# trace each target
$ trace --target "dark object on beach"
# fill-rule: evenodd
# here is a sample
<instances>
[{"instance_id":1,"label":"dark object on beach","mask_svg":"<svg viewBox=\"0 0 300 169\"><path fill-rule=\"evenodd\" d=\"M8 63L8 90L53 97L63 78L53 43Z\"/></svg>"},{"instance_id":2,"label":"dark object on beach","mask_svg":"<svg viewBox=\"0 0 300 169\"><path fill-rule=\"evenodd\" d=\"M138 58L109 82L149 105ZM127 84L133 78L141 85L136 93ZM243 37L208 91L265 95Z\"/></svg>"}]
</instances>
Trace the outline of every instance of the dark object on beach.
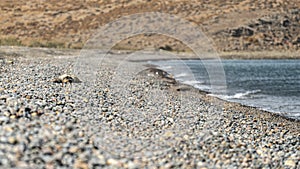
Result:
<instances>
[{"instance_id":1,"label":"dark object on beach","mask_svg":"<svg viewBox=\"0 0 300 169\"><path fill-rule=\"evenodd\" d=\"M178 91L182 91L180 92L185 91L190 91L192 89L191 86L183 85L176 85L178 86L174 86L174 90Z\"/></svg>"},{"instance_id":2,"label":"dark object on beach","mask_svg":"<svg viewBox=\"0 0 300 169\"><path fill-rule=\"evenodd\" d=\"M54 79L53 82L56 83L62 83L62 85L65 84L70 83L68 84L77 83L81 83L81 81L76 76L68 74L64 74L60 76L59 77Z\"/></svg>"},{"instance_id":3,"label":"dark object on beach","mask_svg":"<svg viewBox=\"0 0 300 169\"><path fill-rule=\"evenodd\" d=\"M172 84L176 84L176 81L172 75L163 70L156 68L152 68L154 67L146 69L142 72L140 73L147 73L148 77L150 72L152 74L155 76L158 76L159 77L168 83Z\"/></svg>"}]
</instances>

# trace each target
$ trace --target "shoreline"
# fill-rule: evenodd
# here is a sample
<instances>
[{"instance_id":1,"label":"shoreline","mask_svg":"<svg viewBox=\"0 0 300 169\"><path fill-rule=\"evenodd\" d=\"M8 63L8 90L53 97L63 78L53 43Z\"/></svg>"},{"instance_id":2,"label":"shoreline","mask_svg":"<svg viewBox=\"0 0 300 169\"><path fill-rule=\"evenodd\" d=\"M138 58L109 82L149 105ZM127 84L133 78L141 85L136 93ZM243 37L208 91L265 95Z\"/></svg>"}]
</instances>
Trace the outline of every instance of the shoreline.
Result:
<instances>
[{"instance_id":1,"label":"shoreline","mask_svg":"<svg viewBox=\"0 0 300 169\"><path fill-rule=\"evenodd\" d=\"M207 91L199 89L187 84L179 82L174 78L173 79L175 82L176 80L177 86L179 86L185 88L185 90L195 90L199 92L199 94L206 98L209 102L216 103L216 102L224 104L230 104L249 109L249 110L253 110L253 109L257 112L267 113L268 114L277 118L282 118L289 121L299 123L300 121L300 119L296 119L286 116L280 114L275 112L268 111L258 107L246 105L244 104L232 101L230 101L220 98L219 97L210 95L211 93ZM145 67L154 68L161 71L165 71L157 67L157 65L147 64L146 63ZM173 76L172 73L171 76Z\"/></svg>"},{"instance_id":2,"label":"shoreline","mask_svg":"<svg viewBox=\"0 0 300 169\"><path fill-rule=\"evenodd\" d=\"M163 72L153 69L147 69L140 72L134 72L128 81L126 76L133 72L128 68L136 66L133 62L123 61L124 55L103 58L96 83L75 83L71 85L64 85L53 83L53 79L63 73L67 73L67 68L76 62L74 55L53 55L45 57L15 57L14 63L2 62L1 71L0 106L0 168L32 168L43 167L56 168L60 167L73 168L166 168L259 168L267 167L278 168L288 167L296 169L299 165L299 153L300 123L267 113L252 107L248 107L235 103L228 102L209 96L204 92L190 86L177 83ZM122 63L129 66L122 68Z\"/></svg>"},{"instance_id":3,"label":"shoreline","mask_svg":"<svg viewBox=\"0 0 300 169\"><path fill-rule=\"evenodd\" d=\"M226 102L240 105L241 106L247 107L251 109L252 108L257 109L257 111L261 111L261 112L270 114L276 116L292 121L296 122L300 122L300 119L296 119L288 116L283 115L287 112L278 113L280 112L278 112L265 110L262 108L248 105L232 101L226 100L227 99L218 98L220 97L210 95L211 93L207 91L203 90L202 90L191 85L180 82L179 82L174 78L173 78L179 85L183 86L187 86L190 88L192 88L198 90L203 94L206 96L204 97L210 97ZM149 64L146 62L151 61L164 61L173 60L171 59L161 59L163 60L157 59L152 60L150 59L146 59L148 60L138 61L134 61L130 60L130 62L141 62L145 63L144 67L155 68L164 71L166 71L161 69L160 69L158 65L153 64ZM188 59L181 59L184 60L190 60ZM173 77L175 76L171 74L172 78ZM195 60L194 58L193 60ZM168 71L167 73L169 73Z\"/></svg>"},{"instance_id":4,"label":"shoreline","mask_svg":"<svg viewBox=\"0 0 300 169\"><path fill-rule=\"evenodd\" d=\"M227 111L227 109L235 110L244 109L243 111L247 111L257 115L257 116L261 117L262 120L269 119L281 122L287 122L290 129L294 132L299 132L298 130L300 126L300 119L296 119L273 112L264 110L257 107L245 105L241 103L225 100L218 97L209 95L211 93L194 87L190 85L179 82L174 78L172 76L172 79L177 83L173 86L175 87L177 91L182 91L177 89L183 88L183 91L188 91L190 90L199 93L199 97L204 98L202 99L210 104L214 104L215 106L219 106L226 111ZM158 65L146 64L145 67L157 69L158 71L162 71L167 73L168 75L169 73L161 69L160 69ZM296 128L295 124L297 124ZM226 108L229 107L231 108ZM246 112L241 112L244 113Z\"/></svg>"},{"instance_id":5,"label":"shoreline","mask_svg":"<svg viewBox=\"0 0 300 169\"><path fill-rule=\"evenodd\" d=\"M210 104L215 104L213 105L222 107L223 111L238 111L242 109L244 111L240 112L243 113L248 112L245 114L253 114L257 116L259 116L262 121L268 119L275 122L282 122L287 123L288 128L292 131L298 133L299 133L300 121L299 119L289 118L291 117L284 116L280 114L264 110L261 109L257 107L245 105L240 103L226 100L219 98L215 96L211 96L209 95L210 93L206 91L196 88L190 85L178 82L177 82L179 86L184 86L184 88L190 88L186 90L189 90L196 91L204 101L208 102Z\"/></svg>"},{"instance_id":6,"label":"shoreline","mask_svg":"<svg viewBox=\"0 0 300 169\"><path fill-rule=\"evenodd\" d=\"M255 109L257 111L261 111L259 112L270 114L272 116L282 118L286 120L288 120L294 122L300 122L300 119L296 119L288 116L284 116L282 112L282 114L274 111L274 112L266 110L263 110L265 109L259 107L251 106L244 104L236 102L223 99L216 96L210 95L211 93L194 87L190 85L178 82L181 85L189 86L189 87L194 89L199 90L200 93L204 95L209 99L207 100L215 100L212 102L216 102L220 101L225 103L223 104L232 104L241 107L247 108L253 110L251 109ZM219 101L216 101L217 100Z\"/></svg>"},{"instance_id":7,"label":"shoreline","mask_svg":"<svg viewBox=\"0 0 300 169\"><path fill-rule=\"evenodd\" d=\"M16 58L24 56L30 58L35 57L40 58L52 56L64 57L76 58L80 55L81 49L67 49L45 48L36 48L15 46L0 46L0 60L1 58L1 53L5 57L9 57ZM175 58L170 58L169 54L167 58L161 57L163 53L170 54L170 52L166 51L147 51L145 52L151 54L158 53L160 57L151 58L151 56L147 58L142 57L143 59L135 57L131 60L127 60L130 62L139 62L143 63L144 61L145 67L154 68L158 68L158 66L156 65L145 63L149 61L157 61L180 60L201 60L212 59L210 58L199 58L192 54L187 52L178 54ZM230 52L221 54L221 60L225 59L225 60L229 59L254 60L267 59L283 60L288 59L286 60L300 59L300 54L296 53L297 52L292 52L292 56L297 55L297 57L287 58L280 58L274 56L279 56L283 53L277 52L271 52L274 54L269 57L248 58L249 54L253 55L257 54L261 56L267 52L265 51L261 52L236 52L241 55ZM258 107L250 106L235 102L231 102L227 100L222 99L215 96L209 96L209 92L196 88L190 85L181 83L181 85L189 86L191 88L198 90L203 94L203 93L207 95L207 97L211 97L227 102L237 104L251 108L254 108L260 111L266 112L271 114L277 116L293 121L299 122L300 120L287 117L278 113L265 110L261 109ZM122 50L114 50L107 53L109 55L113 55L117 60L121 60L124 55L130 54L136 51ZM34 57L31 53L35 53ZM239 56L237 57L231 57L233 56ZM9 47L9 49L5 48Z\"/></svg>"},{"instance_id":8,"label":"shoreline","mask_svg":"<svg viewBox=\"0 0 300 169\"><path fill-rule=\"evenodd\" d=\"M27 56L31 57L36 56L44 57L54 55L74 55L72 56L80 55L80 52L90 49L76 49L60 48L62 49L56 48L41 48L35 47L13 46L0 46L0 56L8 55L9 56L17 54L20 56ZM233 51L229 52L216 52L216 57L220 59L238 59L253 60L258 59L256 60L265 59L292 59L290 60L296 59L300 59L300 51ZM151 50L147 51L148 50L141 50L150 54L156 53L165 54L174 56L173 60L191 60L212 59L209 57L204 57L200 58L191 52L185 52L167 51L161 50L155 51ZM106 52L107 54L120 55L126 55L130 54L141 51L129 50L111 50ZM142 62L150 60L170 60L170 56L166 57L155 58L135 58L134 62ZM100 51L107 51L102 49L94 49ZM33 52L38 53L32 56Z\"/></svg>"}]
</instances>

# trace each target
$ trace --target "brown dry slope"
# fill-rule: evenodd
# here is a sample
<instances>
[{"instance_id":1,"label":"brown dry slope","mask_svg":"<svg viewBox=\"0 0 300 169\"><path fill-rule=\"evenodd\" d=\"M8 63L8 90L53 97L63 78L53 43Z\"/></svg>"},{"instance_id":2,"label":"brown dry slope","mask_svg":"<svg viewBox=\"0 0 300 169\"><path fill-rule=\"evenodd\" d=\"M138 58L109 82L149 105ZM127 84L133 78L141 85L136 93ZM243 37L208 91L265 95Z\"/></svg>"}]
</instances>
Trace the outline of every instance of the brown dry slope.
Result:
<instances>
[{"instance_id":1,"label":"brown dry slope","mask_svg":"<svg viewBox=\"0 0 300 169\"><path fill-rule=\"evenodd\" d=\"M89 0L84 1L76 0L67 0L63 1L55 0L50 0L42 2L37 0L29 0L11 1L5 0L0 2L0 45L19 45L34 46L80 48L88 40L99 27L116 19L126 15L145 12L158 11L176 15L186 19L197 24L208 37L212 39L218 50L227 52L238 51L298 51L300 48L300 0L294 0L286 1L282 0L234 0L226 1L210 0L206 1L194 0L169 0L165 1L159 0L123 0L119 1L115 0L99 0L101 1ZM168 46L168 49L173 50L186 51L187 47L181 43L173 39L159 35L140 35L123 41L116 46L116 48L125 49L159 48Z\"/></svg>"}]
</instances>

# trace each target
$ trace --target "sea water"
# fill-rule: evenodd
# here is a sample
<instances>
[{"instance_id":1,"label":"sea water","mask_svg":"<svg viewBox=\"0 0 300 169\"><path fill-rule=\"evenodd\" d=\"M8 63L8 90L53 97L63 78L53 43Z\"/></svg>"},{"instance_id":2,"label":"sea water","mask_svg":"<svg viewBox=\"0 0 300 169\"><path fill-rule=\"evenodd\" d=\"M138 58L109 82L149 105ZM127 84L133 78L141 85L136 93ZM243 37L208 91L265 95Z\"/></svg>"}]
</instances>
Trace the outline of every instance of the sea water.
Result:
<instances>
[{"instance_id":1,"label":"sea water","mask_svg":"<svg viewBox=\"0 0 300 169\"><path fill-rule=\"evenodd\" d=\"M291 118L300 120L300 60L222 60L218 66L220 69L224 70L226 82L226 93L218 94L211 93L211 94L228 101L237 102L245 105L257 107L257 108L275 113ZM210 74L207 67L212 66L217 63L211 60L169 60L167 61L156 61L150 63L158 65L162 69L172 74L176 80L186 84L194 86L196 88L210 92L211 88L210 82L212 81L214 77L209 75Z\"/></svg>"}]
</instances>

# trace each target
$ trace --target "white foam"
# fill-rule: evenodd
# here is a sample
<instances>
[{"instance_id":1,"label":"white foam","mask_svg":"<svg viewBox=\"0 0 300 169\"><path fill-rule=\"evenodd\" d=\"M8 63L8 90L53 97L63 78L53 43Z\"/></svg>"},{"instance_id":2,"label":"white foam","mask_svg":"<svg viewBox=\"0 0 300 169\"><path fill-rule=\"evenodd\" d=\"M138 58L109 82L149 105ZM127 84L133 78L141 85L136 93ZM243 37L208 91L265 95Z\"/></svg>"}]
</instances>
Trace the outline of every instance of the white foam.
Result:
<instances>
[{"instance_id":1,"label":"white foam","mask_svg":"<svg viewBox=\"0 0 300 169\"><path fill-rule=\"evenodd\" d=\"M185 73L182 73L174 75L175 78L187 77L190 76L189 74Z\"/></svg>"},{"instance_id":2,"label":"white foam","mask_svg":"<svg viewBox=\"0 0 300 169\"><path fill-rule=\"evenodd\" d=\"M171 66L160 66L159 68L166 71L172 70L174 68Z\"/></svg>"},{"instance_id":3,"label":"white foam","mask_svg":"<svg viewBox=\"0 0 300 169\"><path fill-rule=\"evenodd\" d=\"M248 91L244 92L236 93L233 95L219 95L209 94L212 96L218 97L225 100L236 99L247 99L256 94L260 93L262 91L260 90L251 90L253 91Z\"/></svg>"},{"instance_id":4,"label":"white foam","mask_svg":"<svg viewBox=\"0 0 300 169\"><path fill-rule=\"evenodd\" d=\"M188 80L181 82L188 85L192 85L193 86L197 84L202 84L202 82L195 80Z\"/></svg>"}]
</instances>

